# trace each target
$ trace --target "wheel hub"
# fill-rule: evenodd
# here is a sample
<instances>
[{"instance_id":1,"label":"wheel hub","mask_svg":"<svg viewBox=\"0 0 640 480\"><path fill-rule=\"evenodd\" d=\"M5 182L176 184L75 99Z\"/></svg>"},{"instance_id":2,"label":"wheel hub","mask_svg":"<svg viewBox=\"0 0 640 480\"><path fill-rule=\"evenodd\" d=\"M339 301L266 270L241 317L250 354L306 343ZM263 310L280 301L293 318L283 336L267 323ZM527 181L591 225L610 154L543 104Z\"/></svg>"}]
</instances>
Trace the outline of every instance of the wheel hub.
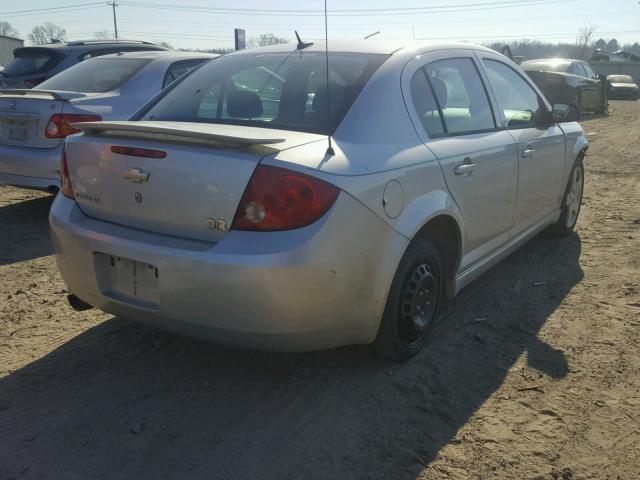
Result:
<instances>
[{"instance_id":1,"label":"wheel hub","mask_svg":"<svg viewBox=\"0 0 640 480\"><path fill-rule=\"evenodd\" d=\"M400 339L405 343L409 345L416 342L428 327L434 318L438 299L438 284L436 278L429 265L425 263L419 263L408 278L403 294L400 309L401 320L400 325Z\"/></svg>"}]
</instances>

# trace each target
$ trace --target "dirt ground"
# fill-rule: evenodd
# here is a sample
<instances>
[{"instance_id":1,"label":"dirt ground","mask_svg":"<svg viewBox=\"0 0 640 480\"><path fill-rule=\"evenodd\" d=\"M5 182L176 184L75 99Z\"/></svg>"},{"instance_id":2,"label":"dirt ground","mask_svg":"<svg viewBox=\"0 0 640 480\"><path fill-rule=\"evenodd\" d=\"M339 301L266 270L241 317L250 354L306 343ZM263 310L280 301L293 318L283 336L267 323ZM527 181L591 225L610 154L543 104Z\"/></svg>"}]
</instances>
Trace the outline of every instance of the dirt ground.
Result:
<instances>
[{"instance_id":1,"label":"dirt ground","mask_svg":"<svg viewBox=\"0 0 640 480\"><path fill-rule=\"evenodd\" d=\"M421 356L404 366L386 363L361 346L307 354L285 355L249 352L201 343L92 311L76 313L65 303L66 291L52 257L47 222L51 196L0 186L0 479L175 479L640 479L640 102L614 102L610 118L590 118L582 122L593 143L585 162L587 176L584 205L576 233L561 241L541 235L464 291L447 309L434 341Z\"/></svg>"}]
</instances>

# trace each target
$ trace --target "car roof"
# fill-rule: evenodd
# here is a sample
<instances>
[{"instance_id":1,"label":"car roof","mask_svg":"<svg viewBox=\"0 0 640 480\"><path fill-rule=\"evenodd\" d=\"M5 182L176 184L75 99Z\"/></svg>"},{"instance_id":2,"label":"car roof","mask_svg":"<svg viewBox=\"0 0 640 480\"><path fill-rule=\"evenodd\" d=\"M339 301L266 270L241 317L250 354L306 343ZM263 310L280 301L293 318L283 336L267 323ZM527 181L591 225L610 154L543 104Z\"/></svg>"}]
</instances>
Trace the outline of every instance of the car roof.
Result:
<instances>
[{"instance_id":1,"label":"car roof","mask_svg":"<svg viewBox=\"0 0 640 480\"><path fill-rule=\"evenodd\" d=\"M435 51L447 49L468 49L489 51L495 53L495 51L481 46L466 43L454 42L445 43L441 42L426 42L418 41L412 42L392 41L370 40L331 40L330 38L328 45L330 52L339 52L362 53L394 55L414 55L427 53L431 51ZM289 42L289 43L240 51L231 53L230 55L245 54L287 52L296 51L296 42ZM319 40L305 39L304 41L314 42L310 46L303 49L304 52L325 52L325 40Z\"/></svg>"},{"instance_id":2,"label":"car roof","mask_svg":"<svg viewBox=\"0 0 640 480\"><path fill-rule=\"evenodd\" d=\"M154 59L163 58L161 59L178 60L182 59L186 60L190 59L213 58L218 58L218 54L195 52L169 51L136 51L134 52L124 52L99 56L92 58L96 60L112 58L129 58Z\"/></svg>"},{"instance_id":3,"label":"car roof","mask_svg":"<svg viewBox=\"0 0 640 480\"><path fill-rule=\"evenodd\" d=\"M112 40L103 40L94 39L90 40L80 40L65 42L56 42L44 44L28 46L23 48L41 48L62 49L74 47L99 47L103 46L107 48L113 47L115 45L123 45L130 46L134 45L155 47L162 48L166 48L152 42L139 40L128 40L124 39Z\"/></svg>"}]
</instances>

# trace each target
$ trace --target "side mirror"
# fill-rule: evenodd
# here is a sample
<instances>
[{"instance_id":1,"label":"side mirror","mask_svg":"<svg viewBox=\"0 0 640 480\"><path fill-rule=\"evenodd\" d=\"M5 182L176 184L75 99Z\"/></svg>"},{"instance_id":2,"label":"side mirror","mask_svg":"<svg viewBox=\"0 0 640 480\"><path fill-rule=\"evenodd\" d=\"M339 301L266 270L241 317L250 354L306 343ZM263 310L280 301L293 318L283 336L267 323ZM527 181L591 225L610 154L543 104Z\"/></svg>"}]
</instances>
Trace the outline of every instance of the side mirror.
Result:
<instances>
[{"instance_id":1,"label":"side mirror","mask_svg":"<svg viewBox=\"0 0 640 480\"><path fill-rule=\"evenodd\" d=\"M554 121L561 123L562 122L575 122L580 120L580 114L578 110L575 106L567 104L558 103L553 105L553 109L552 113Z\"/></svg>"}]
</instances>

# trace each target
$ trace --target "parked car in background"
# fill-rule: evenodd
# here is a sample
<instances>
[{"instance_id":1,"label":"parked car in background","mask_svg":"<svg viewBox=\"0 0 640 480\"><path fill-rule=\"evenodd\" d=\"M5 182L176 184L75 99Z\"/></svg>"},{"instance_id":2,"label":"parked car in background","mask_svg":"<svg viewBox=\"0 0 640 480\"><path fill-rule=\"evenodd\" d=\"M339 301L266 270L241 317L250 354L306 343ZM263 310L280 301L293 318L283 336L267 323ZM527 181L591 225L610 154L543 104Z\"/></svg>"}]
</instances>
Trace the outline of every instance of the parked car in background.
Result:
<instances>
[{"instance_id":1,"label":"parked car in background","mask_svg":"<svg viewBox=\"0 0 640 480\"><path fill-rule=\"evenodd\" d=\"M591 58L592 61L599 61L622 62L640 62L640 56L624 50L618 50L614 52L608 52L604 50L600 49L596 49L594 53Z\"/></svg>"},{"instance_id":2,"label":"parked car in background","mask_svg":"<svg viewBox=\"0 0 640 480\"><path fill-rule=\"evenodd\" d=\"M563 236L574 230L580 208L584 173L582 159L588 143L568 104L551 107L535 85L515 63L492 50L467 44L417 45L363 41L333 42L327 59L324 44L281 45L229 54L205 65L167 89L127 122L89 122L76 125L84 132L67 138L62 159L62 187L51 208L50 223L56 259L76 309L95 307L114 314L208 340L259 349L306 350L373 342L381 353L392 359L407 359L418 353L427 340L443 302L546 227Z\"/></svg>"},{"instance_id":3,"label":"parked car in background","mask_svg":"<svg viewBox=\"0 0 640 480\"><path fill-rule=\"evenodd\" d=\"M609 84L609 98L616 99L625 99L636 100L640 95L638 86L631 76L627 75L610 75L606 77Z\"/></svg>"},{"instance_id":4,"label":"parked car in background","mask_svg":"<svg viewBox=\"0 0 640 480\"><path fill-rule=\"evenodd\" d=\"M82 62L64 71L31 90L0 90L0 182L19 186L56 191L60 184L59 174L62 143L66 136L79 131L72 126L73 122L105 120L127 119L163 88L191 69L217 56L204 53L187 53L168 51L149 51L124 53L97 57Z\"/></svg>"},{"instance_id":5,"label":"parked car in background","mask_svg":"<svg viewBox=\"0 0 640 480\"><path fill-rule=\"evenodd\" d=\"M82 61L98 56L121 52L144 51L167 51L168 49L150 42L130 40L86 40L18 48L14 50L14 60L8 64L0 75L0 89L7 88L32 88L68 68Z\"/></svg>"},{"instance_id":6,"label":"parked car in background","mask_svg":"<svg viewBox=\"0 0 640 480\"><path fill-rule=\"evenodd\" d=\"M573 105L581 112L588 111L599 113L606 113L608 108L608 92L606 78L597 76L586 61L554 58L552 59L533 59L522 62L521 67L532 79L551 103L564 103Z\"/></svg>"}]
</instances>

